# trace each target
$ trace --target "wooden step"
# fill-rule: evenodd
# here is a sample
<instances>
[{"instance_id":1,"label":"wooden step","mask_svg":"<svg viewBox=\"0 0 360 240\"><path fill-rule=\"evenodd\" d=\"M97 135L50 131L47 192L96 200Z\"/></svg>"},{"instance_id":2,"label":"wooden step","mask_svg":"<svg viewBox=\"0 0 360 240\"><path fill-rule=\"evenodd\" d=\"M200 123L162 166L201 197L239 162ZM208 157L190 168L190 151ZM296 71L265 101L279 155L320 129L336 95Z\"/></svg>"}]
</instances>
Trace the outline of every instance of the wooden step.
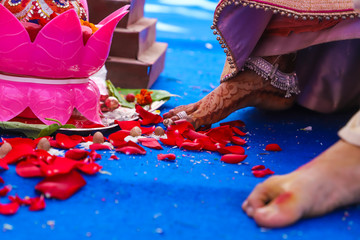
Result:
<instances>
[{"instance_id":1,"label":"wooden step","mask_svg":"<svg viewBox=\"0 0 360 240\"><path fill-rule=\"evenodd\" d=\"M121 20L117 26L119 28L126 28L130 25L136 22L144 16L144 10L145 0L87 0L88 4L89 12L89 16L90 22L96 24L116 10L128 4L130 5L129 13Z\"/></svg>"},{"instance_id":2,"label":"wooden step","mask_svg":"<svg viewBox=\"0 0 360 240\"><path fill-rule=\"evenodd\" d=\"M160 43L156 42L136 59L125 58L110 56L109 57L105 64L108 71L107 79L110 79L115 86L123 88L150 88L156 80L164 68L166 51L168 46L167 43Z\"/></svg>"},{"instance_id":3,"label":"wooden step","mask_svg":"<svg viewBox=\"0 0 360 240\"><path fill-rule=\"evenodd\" d=\"M145 52L148 48L154 44L156 36L156 19L142 18L135 23L130 25L126 28L116 28L114 32L110 53L111 56L138 59L138 56Z\"/></svg>"}]
</instances>

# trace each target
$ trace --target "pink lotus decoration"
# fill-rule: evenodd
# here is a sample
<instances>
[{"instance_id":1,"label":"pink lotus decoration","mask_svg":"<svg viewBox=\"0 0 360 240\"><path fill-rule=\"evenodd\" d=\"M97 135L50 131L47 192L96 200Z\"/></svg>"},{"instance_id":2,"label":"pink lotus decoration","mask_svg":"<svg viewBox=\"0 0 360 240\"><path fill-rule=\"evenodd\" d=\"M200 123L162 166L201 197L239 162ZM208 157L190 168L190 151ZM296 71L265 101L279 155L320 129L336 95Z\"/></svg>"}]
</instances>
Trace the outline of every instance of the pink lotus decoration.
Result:
<instances>
[{"instance_id":1,"label":"pink lotus decoration","mask_svg":"<svg viewBox=\"0 0 360 240\"><path fill-rule=\"evenodd\" d=\"M28 108L45 124L53 124L44 118L58 119L64 125L70 118L75 107L85 118L100 124L99 92L98 87L88 77L100 70L107 58L109 53L113 32L117 24L127 13L128 6L123 7L110 15L98 24L99 29L84 44L82 28L75 10L69 10L51 20L39 31L33 43L28 33L23 25L10 11L0 4L0 74L0 112L0 121L8 121L21 113Z\"/></svg>"}]
</instances>

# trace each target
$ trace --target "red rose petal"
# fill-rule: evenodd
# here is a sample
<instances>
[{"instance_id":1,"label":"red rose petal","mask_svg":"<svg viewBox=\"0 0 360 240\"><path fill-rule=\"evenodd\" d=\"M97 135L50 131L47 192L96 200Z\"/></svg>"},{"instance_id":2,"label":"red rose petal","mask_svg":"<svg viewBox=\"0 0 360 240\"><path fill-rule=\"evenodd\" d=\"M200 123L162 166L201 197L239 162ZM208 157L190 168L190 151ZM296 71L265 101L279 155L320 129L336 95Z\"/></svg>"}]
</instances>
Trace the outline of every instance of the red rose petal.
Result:
<instances>
[{"instance_id":1,"label":"red rose petal","mask_svg":"<svg viewBox=\"0 0 360 240\"><path fill-rule=\"evenodd\" d=\"M157 140L153 138L139 138L138 140L143 146L148 147L154 149L162 150L163 148Z\"/></svg>"},{"instance_id":2,"label":"red rose petal","mask_svg":"<svg viewBox=\"0 0 360 240\"><path fill-rule=\"evenodd\" d=\"M51 176L68 173L74 169L77 163L77 161L70 159L62 157L57 157L51 165L47 165L45 164L41 166L41 170L45 175L46 176L50 177Z\"/></svg>"},{"instance_id":3,"label":"red rose petal","mask_svg":"<svg viewBox=\"0 0 360 240\"><path fill-rule=\"evenodd\" d=\"M41 192L47 196L58 199L63 200L67 199L77 192L81 188L86 185L86 182L79 172L73 170L67 174L58 175L50 177L47 177L36 185L35 188L37 191Z\"/></svg>"},{"instance_id":4,"label":"red rose petal","mask_svg":"<svg viewBox=\"0 0 360 240\"><path fill-rule=\"evenodd\" d=\"M231 128L233 132L237 135L242 136L246 136L246 133L245 133L237 128L235 127L233 127Z\"/></svg>"},{"instance_id":5,"label":"red rose petal","mask_svg":"<svg viewBox=\"0 0 360 240\"><path fill-rule=\"evenodd\" d=\"M258 170L252 171L253 175L256 177L260 178L265 177L265 176L274 174L274 172L268 168L263 170Z\"/></svg>"},{"instance_id":6,"label":"red rose petal","mask_svg":"<svg viewBox=\"0 0 360 240\"><path fill-rule=\"evenodd\" d=\"M223 126L215 128L214 128L207 132L206 135L218 142L225 144L230 143L233 135L232 129L229 126L225 125L227 126Z\"/></svg>"},{"instance_id":7,"label":"red rose petal","mask_svg":"<svg viewBox=\"0 0 360 240\"><path fill-rule=\"evenodd\" d=\"M194 140L194 142L197 142L201 144L202 145L202 149L210 151L217 151L218 149L218 145L213 142L209 137L205 137L207 138L199 138Z\"/></svg>"},{"instance_id":8,"label":"red rose petal","mask_svg":"<svg viewBox=\"0 0 360 240\"><path fill-rule=\"evenodd\" d=\"M51 164L56 158L56 156L54 156L49 153L45 150L41 149L37 149L36 151L35 149L36 156L38 161L36 161L36 158L32 158L32 159L34 163L39 161L44 162L48 164ZM30 158L26 159L29 160L29 159Z\"/></svg>"},{"instance_id":9,"label":"red rose petal","mask_svg":"<svg viewBox=\"0 0 360 240\"><path fill-rule=\"evenodd\" d=\"M150 127L140 127L142 131L142 134L145 135L149 135L154 132L156 127L154 126Z\"/></svg>"},{"instance_id":10,"label":"red rose petal","mask_svg":"<svg viewBox=\"0 0 360 240\"><path fill-rule=\"evenodd\" d=\"M186 138L192 140L198 139L201 138L210 138L206 135L201 133L199 133L191 129L187 129L189 130L184 131L182 135Z\"/></svg>"},{"instance_id":11,"label":"red rose petal","mask_svg":"<svg viewBox=\"0 0 360 240\"><path fill-rule=\"evenodd\" d=\"M17 194L14 196L9 196L8 198L11 202L15 202L19 204L20 205L30 205L31 203L31 199L29 198L21 199Z\"/></svg>"},{"instance_id":12,"label":"red rose petal","mask_svg":"<svg viewBox=\"0 0 360 240\"><path fill-rule=\"evenodd\" d=\"M13 148L14 146L19 144L22 145L24 144L32 146L34 149L36 146L36 145L35 141L29 138L22 138L19 137L15 138L7 138L3 139L5 143L6 142L10 143L10 144Z\"/></svg>"},{"instance_id":13,"label":"red rose petal","mask_svg":"<svg viewBox=\"0 0 360 240\"><path fill-rule=\"evenodd\" d=\"M3 184L5 183L2 177L0 177L0 183Z\"/></svg>"},{"instance_id":14,"label":"red rose petal","mask_svg":"<svg viewBox=\"0 0 360 240\"><path fill-rule=\"evenodd\" d=\"M142 119L141 124L144 125L155 124L159 123L163 121L162 117L159 115L154 114L149 112L144 109L138 104L137 103L135 107L136 111Z\"/></svg>"},{"instance_id":15,"label":"red rose petal","mask_svg":"<svg viewBox=\"0 0 360 240\"><path fill-rule=\"evenodd\" d=\"M8 170L9 169L8 165L5 160L1 159L0 160L0 168L5 169L3 170Z\"/></svg>"},{"instance_id":16,"label":"red rose petal","mask_svg":"<svg viewBox=\"0 0 360 240\"><path fill-rule=\"evenodd\" d=\"M89 146L90 150L111 150L110 146L103 144L98 143L94 143Z\"/></svg>"},{"instance_id":17,"label":"red rose petal","mask_svg":"<svg viewBox=\"0 0 360 240\"><path fill-rule=\"evenodd\" d=\"M175 122L175 125L171 125L166 129L169 131L176 131L180 134L188 130L195 130L192 124L187 121L182 119Z\"/></svg>"},{"instance_id":18,"label":"red rose petal","mask_svg":"<svg viewBox=\"0 0 360 240\"><path fill-rule=\"evenodd\" d=\"M43 210L46 206L45 200L43 195L42 195L39 197L31 198L31 203L29 209L31 211L38 211Z\"/></svg>"},{"instance_id":19,"label":"red rose petal","mask_svg":"<svg viewBox=\"0 0 360 240\"><path fill-rule=\"evenodd\" d=\"M9 164L15 163L23 158L24 158L31 155L35 156L36 155L33 146L29 144L21 144L19 143L12 146L12 149L2 160Z\"/></svg>"},{"instance_id":20,"label":"red rose petal","mask_svg":"<svg viewBox=\"0 0 360 240\"><path fill-rule=\"evenodd\" d=\"M120 145L124 143L124 138L130 135L130 133L129 131L121 130L114 133L110 134L108 138L110 143L115 147L119 147Z\"/></svg>"},{"instance_id":21,"label":"red rose petal","mask_svg":"<svg viewBox=\"0 0 360 240\"><path fill-rule=\"evenodd\" d=\"M265 148L266 151L282 151L281 147L277 144L268 144Z\"/></svg>"},{"instance_id":22,"label":"red rose petal","mask_svg":"<svg viewBox=\"0 0 360 240\"><path fill-rule=\"evenodd\" d=\"M103 157L94 150L92 151L91 151L89 155L90 159L94 161L99 160Z\"/></svg>"},{"instance_id":23,"label":"red rose petal","mask_svg":"<svg viewBox=\"0 0 360 240\"><path fill-rule=\"evenodd\" d=\"M125 146L127 147L123 147L116 149L117 152L121 152L126 154L129 155L138 154L145 155L146 153L146 151L144 149L142 150L137 147L129 146Z\"/></svg>"},{"instance_id":24,"label":"red rose petal","mask_svg":"<svg viewBox=\"0 0 360 240\"><path fill-rule=\"evenodd\" d=\"M225 123L220 123L220 126L224 126L239 127L244 127L245 125L245 123L243 121L239 120L234 120L236 121L223 122Z\"/></svg>"},{"instance_id":25,"label":"red rose petal","mask_svg":"<svg viewBox=\"0 0 360 240\"><path fill-rule=\"evenodd\" d=\"M245 140L241 138L236 136L232 136L231 141L233 144L241 145L245 145L246 143L246 141Z\"/></svg>"},{"instance_id":26,"label":"red rose petal","mask_svg":"<svg viewBox=\"0 0 360 240\"><path fill-rule=\"evenodd\" d=\"M0 204L0 214L5 215L11 215L15 214L18 210L20 205L16 202L10 202L12 203L4 204Z\"/></svg>"},{"instance_id":27,"label":"red rose petal","mask_svg":"<svg viewBox=\"0 0 360 240\"><path fill-rule=\"evenodd\" d=\"M42 177L46 175L41 171L41 168L37 166L32 163L27 161L25 161L18 163L16 166L16 173L20 176L25 178L32 177Z\"/></svg>"},{"instance_id":28,"label":"red rose petal","mask_svg":"<svg viewBox=\"0 0 360 240\"><path fill-rule=\"evenodd\" d=\"M67 149L73 148L77 145L82 142L82 137L78 135L73 135L69 136L64 134L58 133L57 132L55 139L56 139L56 143L62 148Z\"/></svg>"},{"instance_id":29,"label":"red rose petal","mask_svg":"<svg viewBox=\"0 0 360 240\"><path fill-rule=\"evenodd\" d=\"M86 163L78 162L76 166L81 172L91 175L93 175L100 171L102 168L103 167L96 163Z\"/></svg>"},{"instance_id":30,"label":"red rose petal","mask_svg":"<svg viewBox=\"0 0 360 240\"><path fill-rule=\"evenodd\" d=\"M82 138L82 142L93 142L93 136L90 135Z\"/></svg>"},{"instance_id":31,"label":"red rose petal","mask_svg":"<svg viewBox=\"0 0 360 240\"><path fill-rule=\"evenodd\" d=\"M129 130L129 131L134 127L139 127L141 126L139 121L121 121L115 120L115 123L119 125L119 127L123 130Z\"/></svg>"},{"instance_id":32,"label":"red rose petal","mask_svg":"<svg viewBox=\"0 0 360 240\"><path fill-rule=\"evenodd\" d=\"M227 147L223 147L218 149L218 152L222 154L237 154L244 155L245 151L245 149L243 147L239 146L229 146Z\"/></svg>"},{"instance_id":33,"label":"red rose petal","mask_svg":"<svg viewBox=\"0 0 360 240\"><path fill-rule=\"evenodd\" d=\"M245 160L247 157L247 155L233 154L227 154L223 156L222 156L220 160L226 163L232 164L236 164L241 162Z\"/></svg>"},{"instance_id":34,"label":"red rose petal","mask_svg":"<svg viewBox=\"0 0 360 240\"><path fill-rule=\"evenodd\" d=\"M82 160L88 157L89 156L89 152L83 149L72 149L68 150L65 154L65 157L70 159L77 160Z\"/></svg>"},{"instance_id":35,"label":"red rose petal","mask_svg":"<svg viewBox=\"0 0 360 240\"><path fill-rule=\"evenodd\" d=\"M164 138L160 138L160 141L165 144L168 145L173 146L177 146L181 145L184 140L184 138L180 135L178 131L167 131L166 133L167 137L166 139Z\"/></svg>"},{"instance_id":36,"label":"red rose petal","mask_svg":"<svg viewBox=\"0 0 360 240\"><path fill-rule=\"evenodd\" d=\"M4 197L5 196L11 191L12 187L11 185L6 185L8 186L4 186L1 190L0 188L0 197Z\"/></svg>"},{"instance_id":37,"label":"red rose petal","mask_svg":"<svg viewBox=\"0 0 360 240\"><path fill-rule=\"evenodd\" d=\"M180 145L180 149L181 148L188 150L201 150L202 148L202 144L198 142L185 141Z\"/></svg>"},{"instance_id":38,"label":"red rose petal","mask_svg":"<svg viewBox=\"0 0 360 240\"><path fill-rule=\"evenodd\" d=\"M257 165L253 167L252 168L251 170L253 171L258 170L262 170L266 168L264 165Z\"/></svg>"},{"instance_id":39,"label":"red rose petal","mask_svg":"<svg viewBox=\"0 0 360 240\"><path fill-rule=\"evenodd\" d=\"M115 155L111 155L110 158L112 160L118 160L119 158Z\"/></svg>"},{"instance_id":40,"label":"red rose petal","mask_svg":"<svg viewBox=\"0 0 360 240\"><path fill-rule=\"evenodd\" d=\"M158 160L163 160L174 161L176 159L176 155L171 153L167 154L158 154L157 157Z\"/></svg>"}]
</instances>

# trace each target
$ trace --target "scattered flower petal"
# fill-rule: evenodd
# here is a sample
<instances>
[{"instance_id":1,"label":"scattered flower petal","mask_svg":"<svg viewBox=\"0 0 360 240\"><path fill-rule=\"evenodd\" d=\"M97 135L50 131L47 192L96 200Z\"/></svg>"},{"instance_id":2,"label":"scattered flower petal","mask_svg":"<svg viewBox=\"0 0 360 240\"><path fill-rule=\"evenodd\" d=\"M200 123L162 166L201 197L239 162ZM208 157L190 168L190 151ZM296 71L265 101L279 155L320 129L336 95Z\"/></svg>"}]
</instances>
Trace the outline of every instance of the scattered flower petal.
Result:
<instances>
[{"instance_id":1,"label":"scattered flower petal","mask_svg":"<svg viewBox=\"0 0 360 240\"><path fill-rule=\"evenodd\" d=\"M167 154L158 154L157 156L158 160L162 160L163 161L165 160L170 161L174 161L176 159L176 155L174 154L171 153Z\"/></svg>"},{"instance_id":2,"label":"scattered flower petal","mask_svg":"<svg viewBox=\"0 0 360 240\"><path fill-rule=\"evenodd\" d=\"M14 196L9 196L8 199L12 202L16 202L20 205L30 205L31 203L31 198L27 197L23 199L21 199L17 194Z\"/></svg>"},{"instance_id":3,"label":"scattered flower petal","mask_svg":"<svg viewBox=\"0 0 360 240\"><path fill-rule=\"evenodd\" d=\"M42 172L48 177L61 174L65 174L68 173L74 169L77 163L77 161L63 157L57 157L51 165L44 164L40 167Z\"/></svg>"},{"instance_id":4,"label":"scattered flower petal","mask_svg":"<svg viewBox=\"0 0 360 240\"><path fill-rule=\"evenodd\" d=\"M129 155L138 154L145 155L146 153L146 151L144 149L142 150L136 147L130 146L125 146L127 147L123 147L116 149L117 152L121 152L126 154Z\"/></svg>"},{"instance_id":5,"label":"scattered flower petal","mask_svg":"<svg viewBox=\"0 0 360 240\"><path fill-rule=\"evenodd\" d=\"M110 134L108 138L110 143L115 147L118 147L126 141L124 141L125 137L126 137L130 135L130 133L129 131L121 130L114 133Z\"/></svg>"},{"instance_id":6,"label":"scattered flower petal","mask_svg":"<svg viewBox=\"0 0 360 240\"><path fill-rule=\"evenodd\" d=\"M22 161L24 162L21 162L16 165L16 173L20 176L25 178L34 177L42 177L46 175L42 172L40 167L33 164L33 163L26 161Z\"/></svg>"},{"instance_id":7,"label":"scattered flower petal","mask_svg":"<svg viewBox=\"0 0 360 240\"><path fill-rule=\"evenodd\" d=\"M246 141L245 140L241 138L236 136L232 136L231 141L233 144L241 145L245 145L246 143Z\"/></svg>"},{"instance_id":8,"label":"scattered flower petal","mask_svg":"<svg viewBox=\"0 0 360 240\"><path fill-rule=\"evenodd\" d=\"M110 158L112 160L118 160L119 158L115 155L111 155Z\"/></svg>"},{"instance_id":9,"label":"scattered flower petal","mask_svg":"<svg viewBox=\"0 0 360 240\"><path fill-rule=\"evenodd\" d=\"M88 157L89 156L89 152L85 150L81 149L72 149L68 150L65 154L65 157L70 159L77 160L82 160Z\"/></svg>"},{"instance_id":10,"label":"scattered flower petal","mask_svg":"<svg viewBox=\"0 0 360 240\"><path fill-rule=\"evenodd\" d=\"M218 152L222 154L237 154L244 155L245 153L245 149L243 147L239 146L229 146L227 147L222 147L218 149Z\"/></svg>"},{"instance_id":11,"label":"scattered flower petal","mask_svg":"<svg viewBox=\"0 0 360 240\"><path fill-rule=\"evenodd\" d=\"M11 185L6 185L8 186L4 186L1 190L0 188L0 197L4 197L5 196L11 191L12 187Z\"/></svg>"},{"instance_id":12,"label":"scattered flower petal","mask_svg":"<svg viewBox=\"0 0 360 240\"><path fill-rule=\"evenodd\" d=\"M0 177L0 183L3 184L5 183L2 177Z\"/></svg>"},{"instance_id":13,"label":"scattered flower petal","mask_svg":"<svg viewBox=\"0 0 360 240\"><path fill-rule=\"evenodd\" d=\"M77 191L87 184L82 175L74 170L67 174L57 175L51 177L47 177L36 185L35 188L37 191L42 192L45 196L63 200L67 199L77 192Z\"/></svg>"},{"instance_id":14,"label":"scattered flower petal","mask_svg":"<svg viewBox=\"0 0 360 240\"><path fill-rule=\"evenodd\" d=\"M154 149L162 150L163 148L157 140L153 138L139 138L138 140L143 146L148 147Z\"/></svg>"},{"instance_id":15,"label":"scattered flower petal","mask_svg":"<svg viewBox=\"0 0 360 240\"><path fill-rule=\"evenodd\" d=\"M238 127L233 127L231 128L234 134L241 136L246 136L246 133L245 133L237 128Z\"/></svg>"},{"instance_id":16,"label":"scattered flower petal","mask_svg":"<svg viewBox=\"0 0 360 240\"><path fill-rule=\"evenodd\" d=\"M45 209L46 205L45 200L43 195L42 195L39 197L31 198L31 203L29 209L31 211L39 211Z\"/></svg>"},{"instance_id":17,"label":"scattered flower petal","mask_svg":"<svg viewBox=\"0 0 360 240\"><path fill-rule=\"evenodd\" d=\"M247 155L233 154L225 154L227 155L223 155L220 160L226 163L232 164L236 164L241 162L245 160L247 157Z\"/></svg>"},{"instance_id":18,"label":"scattered flower petal","mask_svg":"<svg viewBox=\"0 0 360 240\"><path fill-rule=\"evenodd\" d=\"M5 161L5 163L10 164L16 163L18 161L26 157L31 155L36 156L33 145L27 144L28 143L22 144L19 143L12 146L12 150L1 160Z\"/></svg>"},{"instance_id":19,"label":"scattered flower petal","mask_svg":"<svg viewBox=\"0 0 360 240\"><path fill-rule=\"evenodd\" d=\"M110 146L103 144L98 143L94 143L89 146L90 150L111 150Z\"/></svg>"},{"instance_id":20,"label":"scattered flower petal","mask_svg":"<svg viewBox=\"0 0 360 240\"><path fill-rule=\"evenodd\" d=\"M136 126L139 127L141 126L139 121L121 121L115 120L115 123L119 125L119 127L123 130L129 130L129 131L134 127Z\"/></svg>"},{"instance_id":21,"label":"scattered flower petal","mask_svg":"<svg viewBox=\"0 0 360 240\"><path fill-rule=\"evenodd\" d=\"M56 142L61 148L68 149L75 147L77 145L82 142L83 138L81 136L77 135L73 135L69 136L64 134L58 133L57 133L55 138L56 140Z\"/></svg>"},{"instance_id":22,"label":"scattered flower petal","mask_svg":"<svg viewBox=\"0 0 360 240\"><path fill-rule=\"evenodd\" d=\"M93 175L100 171L102 168L103 167L96 163L86 163L78 162L76 166L81 172L91 175Z\"/></svg>"},{"instance_id":23,"label":"scattered flower petal","mask_svg":"<svg viewBox=\"0 0 360 240\"><path fill-rule=\"evenodd\" d=\"M268 151L282 151L281 147L277 144L268 144L267 146L266 144L265 150Z\"/></svg>"},{"instance_id":24,"label":"scattered flower petal","mask_svg":"<svg viewBox=\"0 0 360 240\"><path fill-rule=\"evenodd\" d=\"M231 139L233 135L232 128L231 130L230 126L225 125L220 127L214 128L207 132L206 135L218 142L223 143L221 144L226 144L231 142Z\"/></svg>"},{"instance_id":25,"label":"scattered flower petal","mask_svg":"<svg viewBox=\"0 0 360 240\"><path fill-rule=\"evenodd\" d=\"M147 111L142 107L138 104L136 104L135 108L137 113L138 113L141 118L142 119L140 123L143 125L156 124L162 122L163 120L161 116L156 114L151 113L148 111Z\"/></svg>"},{"instance_id":26,"label":"scattered flower petal","mask_svg":"<svg viewBox=\"0 0 360 240\"><path fill-rule=\"evenodd\" d=\"M94 150L92 150L89 155L90 159L94 160L93 161L99 160L103 157Z\"/></svg>"},{"instance_id":27,"label":"scattered flower petal","mask_svg":"<svg viewBox=\"0 0 360 240\"><path fill-rule=\"evenodd\" d=\"M202 148L202 144L198 142L194 142L187 140L183 142L179 147L187 150L201 150Z\"/></svg>"},{"instance_id":28,"label":"scattered flower petal","mask_svg":"<svg viewBox=\"0 0 360 240\"><path fill-rule=\"evenodd\" d=\"M0 204L0 214L5 215L11 215L15 214L18 210L20 205L16 202L13 202L5 204Z\"/></svg>"},{"instance_id":29,"label":"scattered flower petal","mask_svg":"<svg viewBox=\"0 0 360 240\"><path fill-rule=\"evenodd\" d=\"M265 177L265 176L274 174L274 172L268 168L267 169L261 170L256 170L252 171L253 175L256 177L260 178Z\"/></svg>"},{"instance_id":30,"label":"scattered flower petal","mask_svg":"<svg viewBox=\"0 0 360 240\"><path fill-rule=\"evenodd\" d=\"M264 165L257 165L251 168L253 169L250 170L254 171L258 170L262 170L266 168Z\"/></svg>"}]
</instances>

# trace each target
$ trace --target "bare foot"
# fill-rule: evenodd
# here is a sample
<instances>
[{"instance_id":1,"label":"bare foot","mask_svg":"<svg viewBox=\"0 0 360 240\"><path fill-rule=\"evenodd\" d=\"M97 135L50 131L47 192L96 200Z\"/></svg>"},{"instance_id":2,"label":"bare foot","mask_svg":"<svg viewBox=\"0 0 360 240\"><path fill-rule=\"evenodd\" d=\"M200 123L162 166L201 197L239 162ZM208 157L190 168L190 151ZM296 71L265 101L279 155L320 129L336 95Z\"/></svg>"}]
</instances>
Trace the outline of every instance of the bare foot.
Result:
<instances>
[{"instance_id":1,"label":"bare foot","mask_svg":"<svg viewBox=\"0 0 360 240\"><path fill-rule=\"evenodd\" d=\"M203 125L208 125L219 121L223 119L233 112L243 107L253 106L270 110L281 110L289 108L294 103L294 98L285 98L285 91L279 89L272 86L269 81L266 81L255 73L249 70L240 73L232 79L222 84L198 102L192 104L180 106L163 115L165 119L171 119L173 122L180 119L177 115L180 111L185 111L188 116L187 120L194 125L195 129L196 129ZM166 120L164 122L166 125Z\"/></svg>"},{"instance_id":2,"label":"bare foot","mask_svg":"<svg viewBox=\"0 0 360 240\"><path fill-rule=\"evenodd\" d=\"M360 148L344 141L340 140L312 161L295 171L289 174L280 176L273 176L257 186L249 196L242 206L247 215L255 220L258 225L271 228L287 226L304 217L310 217L322 215L340 207L360 202Z\"/></svg>"}]
</instances>

